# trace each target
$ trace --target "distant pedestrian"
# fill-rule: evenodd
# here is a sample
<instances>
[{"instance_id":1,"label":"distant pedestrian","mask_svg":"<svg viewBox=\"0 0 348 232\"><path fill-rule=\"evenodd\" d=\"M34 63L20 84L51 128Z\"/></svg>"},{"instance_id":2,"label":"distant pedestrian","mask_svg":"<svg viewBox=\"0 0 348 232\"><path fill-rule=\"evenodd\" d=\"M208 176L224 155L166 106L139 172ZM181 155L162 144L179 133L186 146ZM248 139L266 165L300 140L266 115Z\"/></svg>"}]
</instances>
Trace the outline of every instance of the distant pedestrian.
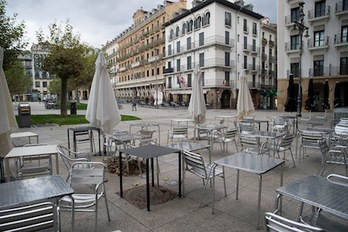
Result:
<instances>
[{"instance_id":1,"label":"distant pedestrian","mask_svg":"<svg viewBox=\"0 0 348 232\"><path fill-rule=\"evenodd\" d=\"M137 105L135 99L132 104L132 111L137 111Z\"/></svg>"}]
</instances>

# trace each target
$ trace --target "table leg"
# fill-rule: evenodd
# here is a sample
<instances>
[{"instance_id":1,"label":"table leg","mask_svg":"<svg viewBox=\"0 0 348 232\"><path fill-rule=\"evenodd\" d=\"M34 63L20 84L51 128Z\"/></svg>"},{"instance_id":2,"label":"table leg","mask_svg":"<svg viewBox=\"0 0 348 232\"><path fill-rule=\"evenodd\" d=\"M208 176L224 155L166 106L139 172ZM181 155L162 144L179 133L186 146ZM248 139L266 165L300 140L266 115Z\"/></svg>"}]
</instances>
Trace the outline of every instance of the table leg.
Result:
<instances>
[{"instance_id":1,"label":"table leg","mask_svg":"<svg viewBox=\"0 0 348 232\"><path fill-rule=\"evenodd\" d=\"M236 191L236 200L238 200L239 188L239 169L237 169L237 176Z\"/></svg>"},{"instance_id":2,"label":"table leg","mask_svg":"<svg viewBox=\"0 0 348 232\"><path fill-rule=\"evenodd\" d=\"M182 164L182 152L181 150L178 154L178 165L179 169L178 174L178 182L179 180L178 187L179 187L178 194L179 198L181 198L181 185L182 181L181 174L182 174L180 170L183 170L184 168Z\"/></svg>"},{"instance_id":3,"label":"table leg","mask_svg":"<svg viewBox=\"0 0 348 232\"><path fill-rule=\"evenodd\" d=\"M154 187L154 161L152 157L151 159L151 175L152 187Z\"/></svg>"},{"instance_id":4,"label":"table leg","mask_svg":"<svg viewBox=\"0 0 348 232\"><path fill-rule=\"evenodd\" d=\"M261 197L262 183L262 175L259 175L259 184L258 197L258 201L257 216L257 231L259 228L260 212Z\"/></svg>"},{"instance_id":5,"label":"table leg","mask_svg":"<svg viewBox=\"0 0 348 232\"><path fill-rule=\"evenodd\" d=\"M58 157L58 153L55 153L56 161L56 171L58 175L59 173L59 167L58 162L59 158Z\"/></svg>"},{"instance_id":6,"label":"table leg","mask_svg":"<svg viewBox=\"0 0 348 232\"><path fill-rule=\"evenodd\" d=\"M212 201L212 214L214 213L214 209L215 195L215 169L217 165L213 164L212 168L213 174L213 186Z\"/></svg>"},{"instance_id":7,"label":"table leg","mask_svg":"<svg viewBox=\"0 0 348 232\"><path fill-rule=\"evenodd\" d=\"M123 198L123 189L122 174L123 176L122 171L122 152L119 151L119 159L120 175L120 197Z\"/></svg>"},{"instance_id":8,"label":"table leg","mask_svg":"<svg viewBox=\"0 0 348 232\"><path fill-rule=\"evenodd\" d=\"M150 211L150 193L149 178L149 159L146 159L146 189L147 205L147 211Z\"/></svg>"},{"instance_id":9,"label":"table leg","mask_svg":"<svg viewBox=\"0 0 348 232\"><path fill-rule=\"evenodd\" d=\"M7 182L11 181L10 180L10 171L9 167L10 169L9 165L10 167L9 163L9 159L5 157L4 159L5 163L5 167L6 173Z\"/></svg>"}]
</instances>

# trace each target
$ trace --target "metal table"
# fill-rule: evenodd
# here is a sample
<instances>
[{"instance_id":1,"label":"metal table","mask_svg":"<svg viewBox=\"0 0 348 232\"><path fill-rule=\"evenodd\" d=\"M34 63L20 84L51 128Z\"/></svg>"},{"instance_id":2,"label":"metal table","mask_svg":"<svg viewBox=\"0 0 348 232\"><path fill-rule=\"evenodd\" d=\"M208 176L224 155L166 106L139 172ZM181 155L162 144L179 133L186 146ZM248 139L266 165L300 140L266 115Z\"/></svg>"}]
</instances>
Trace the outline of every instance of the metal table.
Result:
<instances>
[{"instance_id":1,"label":"metal table","mask_svg":"<svg viewBox=\"0 0 348 232\"><path fill-rule=\"evenodd\" d=\"M22 147L16 147L12 148L8 154L4 157L6 175L7 181L10 181L10 170L9 159L14 158L18 158L22 157L27 156L50 155L55 155L56 157L56 170L58 175L59 173L58 156L57 145L47 145L43 146Z\"/></svg>"},{"instance_id":2,"label":"metal table","mask_svg":"<svg viewBox=\"0 0 348 232\"><path fill-rule=\"evenodd\" d=\"M140 123L130 124L129 128L129 132L132 133L132 128L135 127L141 127L139 128L144 129L144 127L147 131L148 127L157 127L158 134L158 138L157 139L159 145L160 143L160 124L158 123L146 122L142 122L144 123Z\"/></svg>"},{"instance_id":3,"label":"metal table","mask_svg":"<svg viewBox=\"0 0 348 232\"><path fill-rule=\"evenodd\" d=\"M259 229L260 211L261 198L262 180L262 175L274 169L279 166L281 167L280 186L282 186L283 180L283 165L285 161L280 159L276 159L268 156L255 155L242 152L237 153L218 160L214 161L214 165L213 170L214 174L213 185L212 213L214 213L215 189L215 168L219 165L223 167L234 168L232 169L237 169L236 197L238 201L239 185L239 171L241 170L259 175L258 197L257 216L257 229Z\"/></svg>"},{"instance_id":4,"label":"metal table","mask_svg":"<svg viewBox=\"0 0 348 232\"><path fill-rule=\"evenodd\" d=\"M152 181L152 186L154 186L154 179L153 158L154 158L174 153L178 153L178 184L179 182L178 196L181 197L181 150L168 147L161 146L149 144L149 145L133 148L127 149L123 149L119 151L119 161L120 175L119 173L120 181L120 197L123 198L123 193L122 160L122 153L135 156L146 160L146 184L147 206L147 210L150 211L150 192L149 175L150 161L151 159Z\"/></svg>"},{"instance_id":5,"label":"metal table","mask_svg":"<svg viewBox=\"0 0 348 232\"><path fill-rule=\"evenodd\" d=\"M28 179L10 182L0 184L0 209L8 209L19 206L32 204L49 200L54 199L56 205L58 205L58 200L62 197L68 195L72 195L74 191L65 181L62 177L58 176L46 176L42 177ZM72 211L72 230L74 227L74 210ZM74 209L73 198L72 200L72 208Z\"/></svg>"},{"instance_id":6,"label":"metal table","mask_svg":"<svg viewBox=\"0 0 348 232\"><path fill-rule=\"evenodd\" d=\"M36 138L36 142L39 143L39 135L35 133L31 132L14 132L16 133L11 133L11 136L10 134L11 139L20 138L28 138L28 141L30 145L31 143L31 139L32 137Z\"/></svg>"},{"instance_id":7,"label":"metal table","mask_svg":"<svg viewBox=\"0 0 348 232\"><path fill-rule=\"evenodd\" d=\"M92 126L79 126L70 128L67 129L68 145L68 149L70 149L70 131L72 131L73 135L73 140L74 150L72 151L76 152L76 133L81 132L87 131L91 131L96 130L98 133L98 139L99 151L98 155L101 155L101 148L100 135L101 133L100 128Z\"/></svg>"},{"instance_id":8,"label":"metal table","mask_svg":"<svg viewBox=\"0 0 348 232\"><path fill-rule=\"evenodd\" d=\"M208 144L209 145L211 145L213 141L211 140L213 140L212 136L213 134L212 132L216 130L221 130L227 128L225 125L219 124L198 124L197 126L196 124L194 135L196 141L196 129L197 131L200 130L207 131L209 135ZM199 136L199 131L198 134Z\"/></svg>"},{"instance_id":9,"label":"metal table","mask_svg":"<svg viewBox=\"0 0 348 232\"><path fill-rule=\"evenodd\" d=\"M309 176L295 181L289 184L283 186L276 189L277 194L278 192L276 210L281 212L281 202L280 200L282 196L288 197L321 209L326 212L330 213L343 219L348 220L348 187L340 184L336 184L330 181L323 177L317 176ZM302 214L302 206L299 215L300 217Z\"/></svg>"},{"instance_id":10,"label":"metal table","mask_svg":"<svg viewBox=\"0 0 348 232\"><path fill-rule=\"evenodd\" d=\"M209 163L211 163L211 152L210 147L212 146L203 144L192 142L178 142L180 143L170 144L167 146L176 149L191 151L196 151L204 149L208 149L209 153Z\"/></svg>"},{"instance_id":11,"label":"metal table","mask_svg":"<svg viewBox=\"0 0 348 232\"><path fill-rule=\"evenodd\" d=\"M251 122L255 123L259 125L259 131L261 131L261 123L266 123L267 127L267 131L269 131L269 121L267 120L249 119L244 119L240 121L243 122Z\"/></svg>"},{"instance_id":12,"label":"metal table","mask_svg":"<svg viewBox=\"0 0 348 232\"><path fill-rule=\"evenodd\" d=\"M268 131L245 131L247 132L243 132L243 136L252 137L257 138L259 146L261 146L260 140L261 138L268 139L272 140L273 146L274 149L276 146L276 139L278 139L284 136L285 135L284 133L280 133ZM275 148L273 151L273 155L274 157L276 150L275 152Z\"/></svg>"}]
</instances>

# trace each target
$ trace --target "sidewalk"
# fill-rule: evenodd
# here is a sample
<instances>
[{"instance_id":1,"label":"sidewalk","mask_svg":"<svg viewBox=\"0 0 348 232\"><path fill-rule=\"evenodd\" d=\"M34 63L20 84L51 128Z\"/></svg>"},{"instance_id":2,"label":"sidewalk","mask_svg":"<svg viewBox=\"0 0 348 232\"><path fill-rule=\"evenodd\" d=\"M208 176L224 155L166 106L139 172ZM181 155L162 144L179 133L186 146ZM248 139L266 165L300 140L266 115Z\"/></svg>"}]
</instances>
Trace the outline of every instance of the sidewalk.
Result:
<instances>
[{"instance_id":1,"label":"sidewalk","mask_svg":"<svg viewBox=\"0 0 348 232\"><path fill-rule=\"evenodd\" d=\"M185 197L175 199L159 205L151 205L151 211L141 210L125 201L119 197L119 177L114 174L107 173L108 182L106 183L111 217L111 222L107 221L105 206L102 200L99 206L98 231L111 231L120 230L124 232L129 231L228 231L256 231L256 214L258 183L258 176L241 171L240 178L239 199L235 200L236 182L236 171L231 169L225 169L226 173L227 197L224 197L222 180L217 179L216 192L215 213L212 214L211 202L212 196L212 189L208 187L202 203L203 208L198 207L200 195L203 189L202 180L188 173L186 177L185 192ZM138 106L136 111L131 111L131 104L125 104L121 114L139 116L143 121L121 122L115 129L120 130L129 130L130 124L145 122L160 123L161 132L160 139L161 145L167 145L167 135L171 119L189 118L188 109L157 109ZM301 164L296 158L296 168L292 167L291 155L288 155L284 169L284 184L309 175L316 175L320 168L321 156L320 151L308 150L305 159L301 159ZM261 201L261 215L269 211L274 211L276 195L275 189L279 186L280 168L263 175L263 183ZM40 143L59 144L67 146L67 128L72 126L61 126L52 125L19 129L19 131L31 131L40 135ZM169 155L160 158L160 184L175 191L177 190L177 185L173 185L177 179L177 155ZM94 223L94 213L76 213L75 231L92 231ZM295 219L300 205L298 202L283 199L283 211L285 216ZM138 185L145 184L145 177L135 176L123 177L124 189L128 189ZM206 116L208 122L215 120L215 116L237 114L236 110L226 109L222 110L208 109ZM59 110L46 110L43 103L30 103L33 114L60 114ZM284 112L270 111L255 111L256 119L265 119L265 116L274 116L284 114ZM63 231L70 231L70 214L63 211L62 216ZM215 144L212 153L212 161L228 155L222 153L219 145ZM333 173L344 174L344 167L337 165L330 165L325 173ZM60 173L65 177L68 173L60 163ZM237 151L233 144L229 144L229 154ZM201 155L208 161L208 151L202 150ZM308 127L304 121L299 121L300 128ZM312 118L323 115L323 113L312 113ZM94 156L92 160L99 161L103 158L99 156ZM303 118L308 118L308 113L303 111ZM261 217L260 222L261 232L264 225ZM77 114L85 114L78 110ZM295 151L295 141L292 149ZM14 106L16 114L18 109ZM191 129L190 135L194 136ZM154 138L158 135L155 131ZM201 144L207 141L200 141Z\"/></svg>"}]
</instances>

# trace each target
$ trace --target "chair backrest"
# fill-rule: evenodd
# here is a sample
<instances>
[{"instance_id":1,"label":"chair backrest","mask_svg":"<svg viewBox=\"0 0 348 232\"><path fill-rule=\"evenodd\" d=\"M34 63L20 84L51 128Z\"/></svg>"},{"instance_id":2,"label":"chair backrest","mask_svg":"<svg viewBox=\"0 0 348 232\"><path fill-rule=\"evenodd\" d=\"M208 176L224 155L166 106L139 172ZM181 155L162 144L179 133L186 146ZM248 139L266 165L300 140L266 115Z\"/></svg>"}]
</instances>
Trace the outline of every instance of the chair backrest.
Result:
<instances>
[{"instance_id":1,"label":"chair backrest","mask_svg":"<svg viewBox=\"0 0 348 232\"><path fill-rule=\"evenodd\" d=\"M200 155L196 153L185 150L182 152L185 166L185 170L186 170L201 177L206 179L208 175L206 169L206 168L203 157Z\"/></svg>"},{"instance_id":2,"label":"chair backrest","mask_svg":"<svg viewBox=\"0 0 348 232\"><path fill-rule=\"evenodd\" d=\"M60 231L60 219L57 208L55 204L51 202L44 202L42 203L30 205L13 208L5 210L0 210L0 231Z\"/></svg>"},{"instance_id":3,"label":"chair backrest","mask_svg":"<svg viewBox=\"0 0 348 232\"><path fill-rule=\"evenodd\" d=\"M188 130L188 128L186 127L175 127L172 129L173 135L183 135L187 136Z\"/></svg>"},{"instance_id":4,"label":"chair backrest","mask_svg":"<svg viewBox=\"0 0 348 232\"><path fill-rule=\"evenodd\" d=\"M344 176L336 174L330 174L327 176L327 180L328 180L333 183L341 185L346 186L348 187L348 177L346 176Z\"/></svg>"},{"instance_id":5,"label":"chair backrest","mask_svg":"<svg viewBox=\"0 0 348 232\"><path fill-rule=\"evenodd\" d=\"M239 125L240 132L247 131L254 131L255 129L255 123L251 120L244 120L246 121L241 121Z\"/></svg>"},{"instance_id":6,"label":"chair backrest","mask_svg":"<svg viewBox=\"0 0 348 232\"><path fill-rule=\"evenodd\" d=\"M103 183L104 182L105 172L105 167L103 163L99 162L75 162L71 167L70 174L69 183L71 186L76 185L99 185ZM84 169L79 167L84 166Z\"/></svg>"},{"instance_id":7,"label":"chair backrest","mask_svg":"<svg viewBox=\"0 0 348 232\"><path fill-rule=\"evenodd\" d=\"M77 152L74 152L65 147L61 145L58 145L57 148L58 153L60 156L67 171L68 169L68 172L71 168L72 164L78 161L82 161L81 162L85 161L85 162L89 160L86 158L71 158L70 154L74 154Z\"/></svg>"},{"instance_id":8,"label":"chair backrest","mask_svg":"<svg viewBox=\"0 0 348 232\"><path fill-rule=\"evenodd\" d=\"M317 141L319 145L319 147L323 157L326 157L328 154L329 150L330 150L328 145L325 139L321 138L323 139L321 139Z\"/></svg>"},{"instance_id":9,"label":"chair backrest","mask_svg":"<svg viewBox=\"0 0 348 232\"><path fill-rule=\"evenodd\" d=\"M287 134L285 135L284 135L279 143L279 147L286 148L290 148L294 138L294 135L292 134Z\"/></svg>"},{"instance_id":10,"label":"chair backrest","mask_svg":"<svg viewBox=\"0 0 348 232\"><path fill-rule=\"evenodd\" d=\"M157 144L157 139L155 138L148 138L144 139L141 139L139 145L140 146L145 146L150 144L155 145Z\"/></svg>"},{"instance_id":11,"label":"chair backrest","mask_svg":"<svg viewBox=\"0 0 348 232\"><path fill-rule=\"evenodd\" d=\"M265 212L265 229L266 231L275 232L308 232L313 231L311 232L318 231L324 231L323 229L306 224L297 222L272 213L267 212L266 214Z\"/></svg>"},{"instance_id":12,"label":"chair backrest","mask_svg":"<svg viewBox=\"0 0 348 232\"><path fill-rule=\"evenodd\" d=\"M318 140L322 140L323 139L323 135L321 133L309 132L302 132L301 134L301 138L302 144L313 144L317 143Z\"/></svg>"},{"instance_id":13,"label":"chair backrest","mask_svg":"<svg viewBox=\"0 0 348 232\"><path fill-rule=\"evenodd\" d=\"M242 147L242 151L243 150L249 147L256 148L260 147L259 146L257 138L253 137L245 136L244 137L242 133L240 137L240 142Z\"/></svg>"},{"instance_id":14,"label":"chair backrest","mask_svg":"<svg viewBox=\"0 0 348 232\"><path fill-rule=\"evenodd\" d=\"M226 137L224 138L233 138L235 137L237 133L237 129L233 128L228 128L225 132L224 136Z\"/></svg>"}]
</instances>

